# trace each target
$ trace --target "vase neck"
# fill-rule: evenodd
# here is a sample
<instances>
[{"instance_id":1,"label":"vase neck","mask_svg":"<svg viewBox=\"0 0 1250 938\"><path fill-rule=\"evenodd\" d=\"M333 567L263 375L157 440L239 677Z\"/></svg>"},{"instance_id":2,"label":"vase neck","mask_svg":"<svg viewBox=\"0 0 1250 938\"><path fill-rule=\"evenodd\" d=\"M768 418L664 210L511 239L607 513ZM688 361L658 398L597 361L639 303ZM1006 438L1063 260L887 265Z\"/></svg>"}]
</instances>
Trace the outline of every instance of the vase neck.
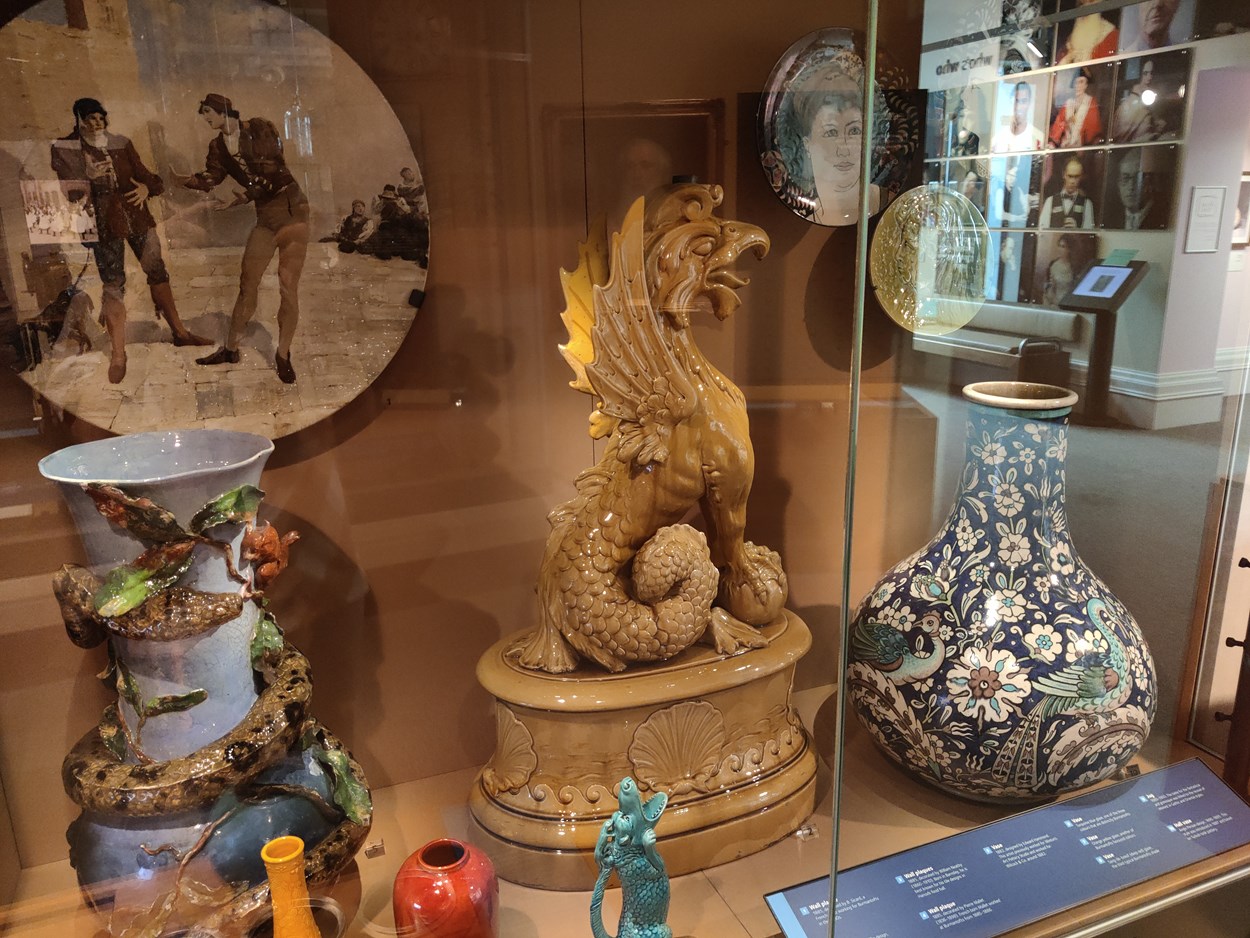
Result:
<instances>
[{"instance_id":1,"label":"vase neck","mask_svg":"<svg viewBox=\"0 0 1250 938\"><path fill-rule=\"evenodd\" d=\"M964 471L960 483L955 512L969 499L976 501L990 514L1006 520L1029 518L1032 525L1065 527L1066 465L1068 430L1068 411L1016 411L973 404L969 409L966 438Z\"/></svg>"},{"instance_id":2,"label":"vase neck","mask_svg":"<svg viewBox=\"0 0 1250 938\"><path fill-rule=\"evenodd\" d=\"M468 862L469 850L466 844L446 838L430 842L418 851L417 859L422 868L431 873L445 873L453 871L463 866Z\"/></svg>"}]
</instances>

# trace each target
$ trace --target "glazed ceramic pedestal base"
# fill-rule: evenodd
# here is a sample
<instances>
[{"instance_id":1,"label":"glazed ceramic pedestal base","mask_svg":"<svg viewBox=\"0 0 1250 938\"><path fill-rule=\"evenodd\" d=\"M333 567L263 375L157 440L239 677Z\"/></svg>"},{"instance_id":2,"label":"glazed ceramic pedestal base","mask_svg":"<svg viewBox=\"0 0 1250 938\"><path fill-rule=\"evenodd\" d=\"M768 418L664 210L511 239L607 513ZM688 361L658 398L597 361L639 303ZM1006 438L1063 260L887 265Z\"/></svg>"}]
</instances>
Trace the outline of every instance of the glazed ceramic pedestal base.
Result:
<instances>
[{"instance_id":1,"label":"glazed ceramic pedestal base","mask_svg":"<svg viewBox=\"0 0 1250 938\"><path fill-rule=\"evenodd\" d=\"M499 641L479 661L477 679L496 699L497 747L492 759L477 777L470 796L475 838L489 855L502 879L553 890L591 889L598 871L592 853L602 824L618 806L613 787L628 774L645 789L667 791L671 800L658 829L660 849L670 876L697 871L753 853L795 831L814 810L816 761L809 738L789 700L795 665L812 644L809 630L798 617L788 612L762 631L770 645L726 659L699 645L665 663L612 674L587 668L563 676L525 670L505 655L518 636Z\"/></svg>"}]
</instances>

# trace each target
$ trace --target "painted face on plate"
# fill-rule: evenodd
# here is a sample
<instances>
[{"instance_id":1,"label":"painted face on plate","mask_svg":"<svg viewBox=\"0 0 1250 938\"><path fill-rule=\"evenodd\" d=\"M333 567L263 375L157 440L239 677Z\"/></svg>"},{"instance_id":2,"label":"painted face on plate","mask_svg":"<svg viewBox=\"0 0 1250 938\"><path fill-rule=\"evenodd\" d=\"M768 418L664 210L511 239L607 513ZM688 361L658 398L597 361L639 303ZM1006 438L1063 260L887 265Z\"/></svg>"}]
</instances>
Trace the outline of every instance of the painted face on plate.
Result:
<instances>
[{"instance_id":1,"label":"painted face on plate","mask_svg":"<svg viewBox=\"0 0 1250 938\"><path fill-rule=\"evenodd\" d=\"M817 110L807 142L814 175L817 180L827 180L839 189L849 189L858 185L861 167L861 150L863 131L862 109L854 106L839 108L829 103Z\"/></svg>"}]
</instances>

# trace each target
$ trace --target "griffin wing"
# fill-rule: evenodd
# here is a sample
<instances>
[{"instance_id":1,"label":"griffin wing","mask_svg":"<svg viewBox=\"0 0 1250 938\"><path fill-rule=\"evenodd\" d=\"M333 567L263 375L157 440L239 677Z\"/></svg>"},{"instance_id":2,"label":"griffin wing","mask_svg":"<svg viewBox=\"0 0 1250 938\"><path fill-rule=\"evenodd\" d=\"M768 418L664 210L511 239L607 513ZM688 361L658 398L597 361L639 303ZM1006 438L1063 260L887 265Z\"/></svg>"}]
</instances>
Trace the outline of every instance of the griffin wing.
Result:
<instances>
[{"instance_id":1,"label":"griffin wing","mask_svg":"<svg viewBox=\"0 0 1250 938\"><path fill-rule=\"evenodd\" d=\"M620 429L619 456L623 461L641 464L666 461L671 429L694 414L697 404L696 390L662 331L648 295L644 263L644 200L639 198L628 211L620 232L612 236L611 276L606 285L594 287L594 310L591 338L593 358L584 369L598 402L591 420L593 437L600 438Z\"/></svg>"},{"instance_id":2,"label":"griffin wing","mask_svg":"<svg viewBox=\"0 0 1250 938\"><path fill-rule=\"evenodd\" d=\"M591 226L587 240L578 246L579 265L572 271L560 270L560 279L567 306L560 315L569 333L569 343L558 346L560 351L576 376L569 386L586 394L595 394L586 372L586 367L594 358L592 335L595 317L594 290L608 281L608 260L605 234L606 222L601 215Z\"/></svg>"}]
</instances>

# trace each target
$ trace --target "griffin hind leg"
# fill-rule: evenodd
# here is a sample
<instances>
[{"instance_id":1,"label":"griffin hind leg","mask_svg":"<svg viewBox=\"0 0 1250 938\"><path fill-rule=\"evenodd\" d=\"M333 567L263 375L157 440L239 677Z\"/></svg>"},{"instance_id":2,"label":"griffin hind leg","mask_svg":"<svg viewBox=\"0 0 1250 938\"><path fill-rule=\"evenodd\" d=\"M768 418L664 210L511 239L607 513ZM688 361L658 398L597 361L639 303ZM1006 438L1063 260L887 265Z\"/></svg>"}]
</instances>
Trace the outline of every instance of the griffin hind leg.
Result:
<instances>
[{"instance_id":1,"label":"griffin hind leg","mask_svg":"<svg viewBox=\"0 0 1250 938\"><path fill-rule=\"evenodd\" d=\"M736 618L721 607L712 609L711 620L700 640L702 644L712 645L720 655L734 655L749 649L765 647L769 641L754 627Z\"/></svg>"},{"instance_id":2,"label":"griffin hind leg","mask_svg":"<svg viewBox=\"0 0 1250 938\"><path fill-rule=\"evenodd\" d=\"M539 611L540 621L536 629L508 648L507 657L515 658L522 667L553 673L565 673L575 670L579 660L577 654L564 637L559 625L565 611L557 604L555 609L551 608L552 604L549 600Z\"/></svg>"}]
</instances>

